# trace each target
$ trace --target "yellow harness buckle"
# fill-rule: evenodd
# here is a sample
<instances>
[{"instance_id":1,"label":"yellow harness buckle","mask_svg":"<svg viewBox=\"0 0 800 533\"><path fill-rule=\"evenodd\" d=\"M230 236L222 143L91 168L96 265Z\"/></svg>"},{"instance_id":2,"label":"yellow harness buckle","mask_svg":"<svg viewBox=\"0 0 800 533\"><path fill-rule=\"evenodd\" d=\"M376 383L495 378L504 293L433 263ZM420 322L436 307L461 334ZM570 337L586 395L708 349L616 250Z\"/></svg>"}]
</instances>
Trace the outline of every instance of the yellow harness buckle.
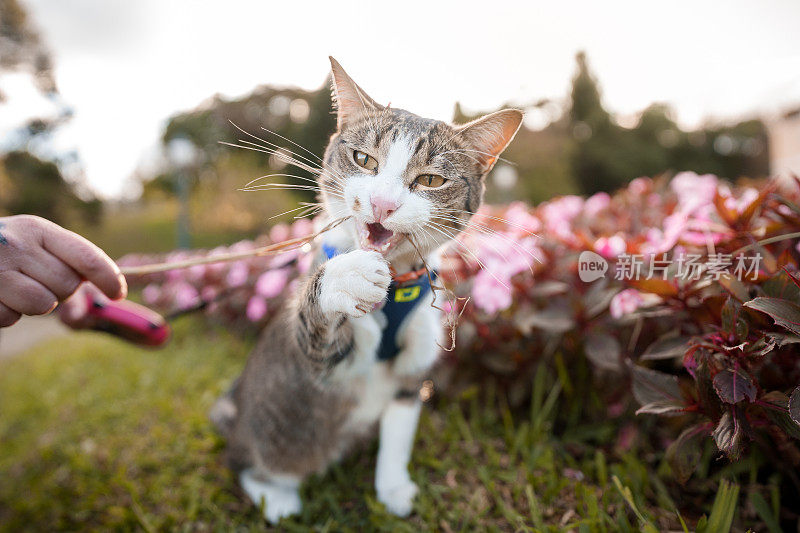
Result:
<instances>
[{"instance_id":1,"label":"yellow harness buckle","mask_svg":"<svg viewBox=\"0 0 800 533\"><path fill-rule=\"evenodd\" d=\"M418 285L404 288L396 288L395 295L394 302L407 302L412 301L418 298L420 293L420 286Z\"/></svg>"}]
</instances>

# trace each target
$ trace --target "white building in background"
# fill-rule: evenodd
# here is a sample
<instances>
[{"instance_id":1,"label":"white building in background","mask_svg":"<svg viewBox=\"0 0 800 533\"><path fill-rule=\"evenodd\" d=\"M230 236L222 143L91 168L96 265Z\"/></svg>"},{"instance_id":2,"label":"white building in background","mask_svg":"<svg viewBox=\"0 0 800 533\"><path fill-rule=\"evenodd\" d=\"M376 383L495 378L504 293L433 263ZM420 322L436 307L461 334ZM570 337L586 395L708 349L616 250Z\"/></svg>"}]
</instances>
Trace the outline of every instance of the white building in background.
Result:
<instances>
[{"instance_id":1,"label":"white building in background","mask_svg":"<svg viewBox=\"0 0 800 533\"><path fill-rule=\"evenodd\" d=\"M766 120L769 135L770 157L770 169L772 175L785 179L790 178L792 174L800 177L800 106Z\"/></svg>"}]
</instances>

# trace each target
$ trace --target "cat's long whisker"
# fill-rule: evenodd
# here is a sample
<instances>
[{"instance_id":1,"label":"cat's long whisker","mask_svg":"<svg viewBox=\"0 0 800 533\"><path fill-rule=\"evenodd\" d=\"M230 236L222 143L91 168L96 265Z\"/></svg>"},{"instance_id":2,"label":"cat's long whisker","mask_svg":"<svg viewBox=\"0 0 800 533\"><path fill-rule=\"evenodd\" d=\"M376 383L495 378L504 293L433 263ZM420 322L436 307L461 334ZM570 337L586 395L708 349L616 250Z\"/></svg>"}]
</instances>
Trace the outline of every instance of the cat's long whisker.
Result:
<instances>
[{"instance_id":1,"label":"cat's long whisker","mask_svg":"<svg viewBox=\"0 0 800 533\"><path fill-rule=\"evenodd\" d=\"M342 184L347 178L333 169L317 167L315 163L310 161L306 158L302 161L296 160L297 154L277 145L268 146L264 146L257 143L240 139L239 141L256 147L264 149L267 154L274 156L282 161L287 162L293 165L298 166L295 161L302 163L301 168L319 177L325 176L338 185Z\"/></svg>"},{"instance_id":2,"label":"cat's long whisker","mask_svg":"<svg viewBox=\"0 0 800 533\"><path fill-rule=\"evenodd\" d=\"M435 238L425 227L418 228L419 232L412 232L414 237L415 238L419 236L419 233L421 233L425 240L424 245L425 243L426 247L429 242L433 244L433 248L437 248L443 245L444 243ZM460 285L461 280L457 270L451 266L451 270L454 274L456 279L456 283ZM454 249L455 253L459 254L466 262L467 259L460 250Z\"/></svg>"},{"instance_id":3,"label":"cat's long whisker","mask_svg":"<svg viewBox=\"0 0 800 533\"><path fill-rule=\"evenodd\" d=\"M486 226L481 227L479 223L470 222L462 231L463 235L469 235L473 230L480 234L500 239L513 247L518 253L521 252L529 256L534 262L541 262L540 258L536 256L533 252L527 249L515 240L504 234L496 231ZM460 221L453 217L448 218L447 215L438 214L434 216L443 220ZM488 244L500 255L504 257L495 247L491 245L491 240ZM528 267L533 272L532 265Z\"/></svg>"},{"instance_id":4,"label":"cat's long whisker","mask_svg":"<svg viewBox=\"0 0 800 533\"><path fill-rule=\"evenodd\" d=\"M430 228L444 235L453 242L463 247L472 257L477 263L481 269L487 272L501 285L505 288L510 290L510 288L501 280L479 259L475 253L455 236L446 231L444 231L440 228L431 225Z\"/></svg>"},{"instance_id":5,"label":"cat's long whisker","mask_svg":"<svg viewBox=\"0 0 800 533\"><path fill-rule=\"evenodd\" d=\"M500 239L514 247L516 249L528 255L537 262L541 262L541 259L532 252L524 247L517 241L509 236L480 223L471 220L462 231L465 234L469 234L470 231L475 230L476 232L484 234L490 237L495 237ZM462 222L458 218L448 215L439 213L433 216L437 218L447 221Z\"/></svg>"},{"instance_id":6,"label":"cat's long whisker","mask_svg":"<svg viewBox=\"0 0 800 533\"><path fill-rule=\"evenodd\" d=\"M319 187L307 185L290 184L280 183L270 183L266 184L262 184L246 188L240 188L239 191L246 192L271 191L274 190L295 190L310 191L318 193L322 191ZM327 191L329 195L337 196L343 199L345 198L341 195L331 191Z\"/></svg>"},{"instance_id":7,"label":"cat's long whisker","mask_svg":"<svg viewBox=\"0 0 800 533\"><path fill-rule=\"evenodd\" d=\"M508 260L508 257L497 248L490 240L487 244L497 255L501 257L505 260ZM445 226L432 221L430 223L443 229L451 229L447 226ZM530 265L529 267L532 273L533 271ZM531 255L531 256L534 260L536 258Z\"/></svg>"},{"instance_id":8,"label":"cat's long whisker","mask_svg":"<svg viewBox=\"0 0 800 533\"><path fill-rule=\"evenodd\" d=\"M324 163L321 157L299 144L279 134L262 126L261 129L284 140L301 149L315 158L321 163Z\"/></svg>"},{"instance_id":9,"label":"cat's long whisker","mask_svg":"<svg viewBox=\"0 0 800 533\"><path fill-rule=\"evenodd\" d=\"M303 169L315 175L319 175L323 173L322 169L316 167L297 159L282 148L272 148L264 146L254 142L241 139L237 139L238 142L254 146L263 150L264 152L274 156L278 159Z\"/></svg>"},{"instance_id":10,"label":"cat's long whisker","mask_svg":"<svg viewBox=\"0 0 800 533\"><path fill-rule=\"evenodd\" d=\"M301 210L305 211L298 215L294 217L295 219L300 218L304 218L310 214L314 212L314 210L318 210L322 208L321 205L315 204L311 204L311 206L307 205L302 205L293 209L285 211L281 213L272 216L267 219L270 220ZM311 210L308 214L304 212L309 210Z\"/></svg>"},{"instance_id":11,"label":"cat's long whisker","mask_svg":"<svg viewBox=\"0 0 800 533\"><path fill-rule=\"evenodd\" d=\"M283 174L280 173L276 174L272 174L261 176L252 180L243 186L243 188L247 188L256 185L260 181L267 178L278 177L284 177L295 178L304 181L310 182L314 184L318 184L317 180L303 176L296 175L290 174ZM336 190L343 192L337 185Z\"/></svg>"},{"instance_id":12,"label":"cat's long whisker","mask_svg":"<svg viewBox=\"0 0 800 533\"><path fill-rule=\"evenodd\" d=\"M269 155L274 155L279 159L286 163L307 171L315 175L320 175L323 171L306 165L299 161L297 161L281 152L275 151L277 150L266 149L248 141L239 141L255 145L253 146L244 146L224 141L219 141L219 143L224 145L268 154Z\"/></svg>"},{"instance_id":13,"label":"cat's long whisker","mask_svg":"<svg viewBox=\"0 0 800 533\"><path fill-rule=\"evenodd\" d=\"M500 217L493 216L483 213L478 213L463 209L443 208L439 208L441 211L446 212L460 214L466 213L472 215L485 218L506 224L507 225L511 226L523 231L529 235L537 238L541 238L540 236L521 225Z\"/></svg>"},{"instance_id":14,"label":"cat's long whisker","mask_svg":"<svg viewBox=\"0 0 800 533\"><path fill-rule=\"evenodd\" d=\"M283 151L307 163L313 167L317 168L321 171L323 168L313 161L286 148L261 138L245 130L237 125L233 122L229 121L234 127L243 133L267 145ZM273 132L270 132L284 139L311 154L322 162L320 158L306 149L294 142ZM252 144L258 146L257 144L248 141L248 144ZM265 146L261 146L262 148L266 148Z\"/></svg>"},{"instance_id":15,"label":"cat's long whisker","mask_svg":"<svg viewBox=\"0 0 800 533\"><path fill-rule=\"evenodd\" d=\"M238 189L239 191L246 192L268 191L277 190L295 190L310 191L319 193L320 189L315 186L295 184L275 183L266 183L244 188ZM328 191L328 194L344 198L338 193Z\"/></svg>"}]
</instances>

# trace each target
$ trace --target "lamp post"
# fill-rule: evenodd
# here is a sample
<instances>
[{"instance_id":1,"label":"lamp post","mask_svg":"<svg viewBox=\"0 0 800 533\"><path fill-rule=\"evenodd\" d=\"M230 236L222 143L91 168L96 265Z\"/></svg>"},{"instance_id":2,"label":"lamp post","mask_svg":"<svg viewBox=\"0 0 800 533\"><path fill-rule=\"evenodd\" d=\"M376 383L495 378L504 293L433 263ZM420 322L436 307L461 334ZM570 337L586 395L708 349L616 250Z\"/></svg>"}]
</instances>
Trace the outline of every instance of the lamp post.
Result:
<instances>
[{"instance_id":1,"label":"lamp post","mask_svg":"<svg viewBox=\"0 0 800 533\"><path fill-rule=\"evenodd\" d=\"M169 141L167 147L167 157L177 174L176 191L179 202L179 211L177 223L177 240L178 248L187 249L191 247L191 236L189 202L190 198L189 181L189 170L196 162L199 157L199 151L191 141L184 137L176 137Z\"/></svg>"}]
</instances>

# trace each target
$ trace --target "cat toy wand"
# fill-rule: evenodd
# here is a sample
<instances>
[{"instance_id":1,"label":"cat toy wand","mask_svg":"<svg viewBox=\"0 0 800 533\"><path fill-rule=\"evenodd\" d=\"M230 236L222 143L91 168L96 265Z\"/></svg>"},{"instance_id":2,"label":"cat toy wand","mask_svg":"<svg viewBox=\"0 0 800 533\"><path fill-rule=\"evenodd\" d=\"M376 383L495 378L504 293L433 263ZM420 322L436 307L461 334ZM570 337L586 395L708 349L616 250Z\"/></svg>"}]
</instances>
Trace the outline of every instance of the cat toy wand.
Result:
<instances>
[{"instance_id":1,"label":"cat toy wand","mask_svg":"<svg viewBox=\"0 0 800 533\"><path fill-rule=\"evenodd\" d=\"M134 343L146 346L156 347L164 345L170 337L170 328L166 319L151 309L127 300L117 301L102 301L87 292L87 313L93 324L90 329L109 333ZM317 237L341 224L350 217L344 217L334 221L315 233L262 247L245 252L224 254L170 263L162 263L120 268L123 275L140 275L188 268L196 265L235 261L248 258L272 255L296 249L312 241Z\"/></svg>"}]
</instances>

